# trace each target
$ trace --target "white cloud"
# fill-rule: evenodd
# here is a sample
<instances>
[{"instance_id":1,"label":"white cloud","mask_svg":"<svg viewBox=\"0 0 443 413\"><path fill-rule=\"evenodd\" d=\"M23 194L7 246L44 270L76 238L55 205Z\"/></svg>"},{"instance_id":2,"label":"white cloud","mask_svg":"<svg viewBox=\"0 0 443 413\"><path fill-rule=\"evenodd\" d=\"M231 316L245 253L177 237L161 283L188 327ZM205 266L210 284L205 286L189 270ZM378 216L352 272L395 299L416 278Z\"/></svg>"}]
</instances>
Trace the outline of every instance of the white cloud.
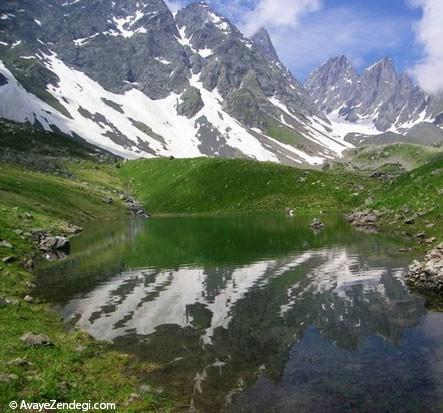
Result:
<instances>
[{"instance_id":1,"label":"white cloud","mask_svg":"<svg viewBox=\"0 0 443 413\"><path fill-rule=\"evenodd\" d=\"M393 53L399 46L410 29L410 21L405 18L389 16L382 16L369 10L356 7L344 6L339 7L325 7L321 12L308 14L301 19L295 28L287 27L280 28L276 27L271 30L271 35L280 56L286 65L292 69L296 77L305 77L308 73L331 57L344 54L359 68L372 63L377 59Z\"/></svg>"},{"instance_id":2,"label":"white cloud","mask_svg":"<svg viewBox=\"0 0 443 413\"><path fill-rule=\"evenodd\" d=\"M414 0L410 2L416 6L421 7L423 11L423 16L416 28L417 39L419 43L423 45L425 53L424 59L416 65L413 71L421 87L430 93L438 93L443 91L443 9L441 0Z\"/></svg>"},{"instance_id":3,"label":"white cloud","mask_svg":"<svg viewBox=\"0 0 443 413\"><path fill-rule=\"evenodd\" d=\"M300 17L305 13L318 10L321 6L321 0L259 0L252 10L248 11L245 15L242 29L246 35L252 35L263 26L270 28L275 27L296 27Z\"/></svg>"}]
</instances>

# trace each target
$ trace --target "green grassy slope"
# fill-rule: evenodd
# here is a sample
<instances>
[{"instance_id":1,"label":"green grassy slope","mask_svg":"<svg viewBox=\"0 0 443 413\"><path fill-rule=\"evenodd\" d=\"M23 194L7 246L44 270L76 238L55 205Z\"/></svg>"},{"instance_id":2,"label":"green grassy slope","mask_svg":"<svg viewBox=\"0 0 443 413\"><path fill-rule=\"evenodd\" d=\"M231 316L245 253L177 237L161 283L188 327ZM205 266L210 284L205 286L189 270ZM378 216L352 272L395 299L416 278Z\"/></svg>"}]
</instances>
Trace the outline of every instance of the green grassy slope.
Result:
<instances>
[{"instance_id":1,"label":"green grassy slope","mask_svg":"<svg viewBox=\"0 0 443 413\"><path fill-rule=\"evenodd\" d=\"M332 162L333 168L344 168L349 170L372 171L377 170L392 173L399 173L411 170L432 161L442 153L442 149L414 144L402 143L396 143L394 144L365 146L347 150L344 154L344 158L337 161Z\"/></svg>"},{"instance_id":2,"label":"green grassy slope","mask_svg":"<svg viewBox=\"0 0 443 413\"><path fill-rule=\"evenodd\" d=\"M0 126L0 143L2 150L0 157L0 239L12 244L12 248L0 245L0 377L0 411L9 411L7 405L12 400L25 400L39 402L55 399L59 401L111 401L117 403L118 411L137 412L163 412L169 410L169 403L162 396L139 392L140 383L138 377L156 367L138 362L133 357L112 351L106 344L100 343L81 333L67 333L61 320L47 304L35 298L30 302L23 299L28 295L33 296L32 274L23 268L22 263L35 254L29 231L37 228L47 230L55 234L63 233L70 223L78 225L85 221L115 219L129 216L126 208L119 199L118 193L124 189L123 183L118 175L116 159L87 145L67 140L62 137L8 124ZM19 338L28 331L49 336L55 346L33 348L25 345ZM2 260L7 257L14 257L15 261L7 264ZM110 197L114 199L113 203L103 202ZM130 396L134 393L140 393L138 397Z\"/></svg>"},{"instance_id":3,"label":"green grassy slope","mask_svg":"<svg viewBox=\"0 0 443 413\"><path fill-rule=\"evenodd\" d=\"M357 206L366 200L378 183L373 179L355 173L326 173L318 171L305 171L271 163L265 163L236 159L203 158L171 160L162 158L158 159L133 161L125 163L119 172L129 184L132 191L145 205L151 213L218 213L272 211L282 210L286 207L314 210L326 209L331 210L345 210Z\"/></svg>"},{"instance_id":4,"label":"green grassy slope","mask_svg":"<svg viewBox=\"0 0 443 413\"><path fill-rule=\"evenodd\" d=\"M112 194L107 191L84 181L72 180L29 170L5 163L0 163L0 205L4 208L2 212L15 211L30 212L37 217L46 218L52 221L61 219L81 221L95 219L103 219L112 218L118 215L123 215L122 206L117 199L114 204L104 206L104 198ZM10 224L11 220L1 216L0 222L3 220Z\"/></svg>"},{"instance_id":5,"label":"green grassy slope","mask_svg":"<svg viewBox=\"0 0 443 413\"><path fill-rule=\"evenodd\" d=\"M428 237L436 237L442 240L443 212L443 154L440 154L432 161L397 178L374 193L374 201L370 206L372 208L386 211L384 218L384 224L391 227L404 230L413 235L425 231ZM414 224L405 224L405 219L414 218Z\"/></svg>"}]
</instances>

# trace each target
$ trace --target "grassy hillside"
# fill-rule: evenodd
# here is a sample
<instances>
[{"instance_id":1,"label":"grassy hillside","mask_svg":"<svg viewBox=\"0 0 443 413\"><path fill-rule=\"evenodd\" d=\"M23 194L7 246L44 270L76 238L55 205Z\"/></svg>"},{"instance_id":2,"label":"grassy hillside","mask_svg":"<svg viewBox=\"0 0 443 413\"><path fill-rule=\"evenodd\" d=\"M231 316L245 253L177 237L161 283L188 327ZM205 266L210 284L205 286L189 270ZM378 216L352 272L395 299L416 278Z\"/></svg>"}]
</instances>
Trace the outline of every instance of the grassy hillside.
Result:
<instances>
[{"instance_id":1,"label":"grassy hillside","mask_svg":"<svg viewBox=\"0 0 443 413\"><path fill-rule=\"evenodd\" d=\"M96 219L108 219L123 214L122 210L123 206L117 198L113 204L104 206L104 197L111 196L112 192L87 182L74 179L68 179L25 169L5 163L0 163L0 203L5 213L12 212L31 212L38 221L46 219L51 221L60 220L71 220L80 221ZM12 220L2 214L0 221L10 225Z\"/></svg>"},{"instance_id":2,"label":"grassy hillside","mask_svg":"<svg viewBox=\"0 0 443 413\"><path fill-rule=\"evenodd\" d=\"M112 401L117 403L119 411L137 412L168 411L169 403L160 396L140 391L139 373L149 372L154 366L144 364L127 355L111 351L107 345L93 340L85 334L66 332L62 322L49 306L35 298L30 301L24 299L28 295L33 296L33 275L21 264L35 254L29 231L37 228L47 230L55 234L63 233L71 223L78 225L85 221L115 219L129 216L126 208L119 199L118 193L124 189L119 175L115 158L82 143L71 141L57 135L33 131L25 127L16 128L13 124L1 124L0 129L0 143L2 150L0 157L0 238L13 246L0 245L0 328L3 333L0 338L0 411L8 411L7 405L11 400L46 401L53 399L60 401ZM29 347L19 339L23 334L30 331L39 334L46 334L55 345L50 347ZM12 262L4 263L5 257L12 257ZM113 197L112 204L105 201ZM140 393L136 398L132 393Z\"/></svg>"},{"instance_id":3,"label":"grassy hillside","mask_svg":"<svg viewBox=\"0 0 443 413\"><path fill-rule=\"evenodd\" d=\"M370 206L373 208L385 211L384 224L390 227L405 231L409 234L414 235L424 231L427 237L433 237L442 238L443 212L443 154L441 154L432 161L397 178L374 193L374 201ZM405 221L409 221L413 217L413 223L405 224Z\"/></svg>"},{"instance_id":4,"label":"grassy hillside","mask_svg":"<svg viewBox=\"0 0 443 413\"><path fill-rule=\"evenodd\" d=\"M306 171L271 163L265 163L236 159L216 159L204 158L171 160L163 159L141 160L125 163L120 171L121 175L128 183L133 193L143 202L150 212L155 214L176 213L218 213L280 211L287 207L314 211L322 209L331 210L345 210L359 205L367 199L378 184L375 180L359 174L345 172L338 174L310 170Z\"/></svg>"},{"instance_id":5,"label":"grassy hillside","mask_svg":"<svg viewBox=\"0 0 443 413\"><path fill-rule=\"evenodd\" d=\"M373 145L346 150L343 159L330 163L333 169L344 169L354 171L378 171L397 174L405 172L421 166L431 161L443 153L442 149L414 144L402 143L384 145Z\"/></svg>"}]
</instances>

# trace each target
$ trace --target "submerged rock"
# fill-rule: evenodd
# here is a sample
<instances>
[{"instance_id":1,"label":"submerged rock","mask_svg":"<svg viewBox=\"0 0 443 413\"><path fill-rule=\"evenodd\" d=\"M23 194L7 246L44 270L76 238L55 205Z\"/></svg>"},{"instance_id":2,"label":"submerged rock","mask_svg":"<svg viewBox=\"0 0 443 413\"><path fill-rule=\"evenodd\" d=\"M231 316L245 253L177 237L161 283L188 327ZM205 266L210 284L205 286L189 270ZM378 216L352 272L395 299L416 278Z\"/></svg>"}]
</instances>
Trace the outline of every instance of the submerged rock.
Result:
<instances>
[{"instance_id":1,"label":"submerged rock","mask_svg":"<svg viewBox=\"0 0 443 413\"><path fill-rule=\"evenodd\" d=\"M410 265L408 274L405 277L408 284L418 289L433 290L443 290L443 243L442 243L427 254L422 262L416 260Z\"/></svg>"},{"instance_id":2,"label":"submerged rock","mask_svg":"<svg viewBox=\"0 0 443 413\"><path fill-rule=\"evenodd\" d=\"M319 219L318 218L314 218L313 222L310 225L310 227L316 230L320 230L324 228L325 228L325 224Z\"/></svg>"}]
</instances>

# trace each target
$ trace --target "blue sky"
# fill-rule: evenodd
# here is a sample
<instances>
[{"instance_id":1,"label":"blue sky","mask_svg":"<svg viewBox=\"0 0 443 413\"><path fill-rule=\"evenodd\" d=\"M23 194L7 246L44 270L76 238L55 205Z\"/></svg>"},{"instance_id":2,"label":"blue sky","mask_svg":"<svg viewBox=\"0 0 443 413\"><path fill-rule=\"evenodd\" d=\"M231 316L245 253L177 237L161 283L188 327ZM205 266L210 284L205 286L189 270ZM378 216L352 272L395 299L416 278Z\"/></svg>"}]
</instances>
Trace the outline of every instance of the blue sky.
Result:
<instances>
[{"instance_id":1,"label":"blue sky","mask_svg":"<svg viewBox=\"0 0 443 413\"><path fill-rule=\"evenodd\" d=\"M423 8L411 6L412 2L418 3L427 0L268 0L209 0L208 3L216 10L230 19L241 28L247 31L260 20L267 27L282 60L300 80L304 80L309 73L330 57L345 54L353 61L357 69L361 70L384 56L392 57L400 70L412 70L416 64L424 58L424 47L417 41L416 27L422 18ZM252 10L262 7L261 14ZM181 4L191 3L187 0L182 0ZM285 19L279 17L280 12L282 16L290 16ZM291 8L295 9L292 16L290 12ZM170 0L177 3L181 0Z\"/></svg>"}]
</instances>

